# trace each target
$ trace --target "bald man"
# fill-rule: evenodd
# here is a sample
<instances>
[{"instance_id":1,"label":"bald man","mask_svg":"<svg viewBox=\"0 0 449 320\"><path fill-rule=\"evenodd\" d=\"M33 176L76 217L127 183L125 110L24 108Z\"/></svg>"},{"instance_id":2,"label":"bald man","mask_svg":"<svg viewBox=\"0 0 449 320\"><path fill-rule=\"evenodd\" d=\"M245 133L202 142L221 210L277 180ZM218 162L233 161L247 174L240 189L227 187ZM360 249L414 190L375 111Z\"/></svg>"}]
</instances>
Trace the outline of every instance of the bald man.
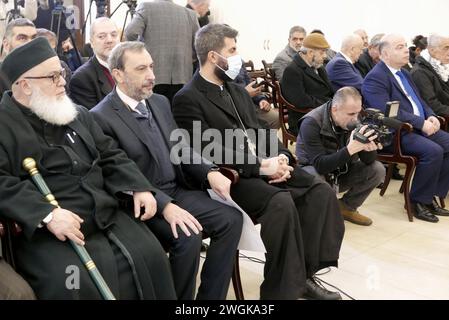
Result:
<instances>
[{"instance_id":1,"label":"bald man","mask_svg":"<svg viewBox=\"0 0 449 320\"><path fill-rule=\"evenodd\" d=\"M341 50L326 66L326 70L330 81L331 81L334 91L336 91L343 87L349 86L357 88L360 92L363 80L362 76L358 70L354 65L358 60L363 50L363 40L357 35L353 34L344 38L342 43Z\"/></svg>"},{"instance_id":2,"label":"bald man","mask_svg":"<svg viewBox=\"0 0 449 320\"><path fill-rule=\"evenodd\" d=\"M430 222L439 222L436 215L449 216L449 211L443 209L434 201L434 196L446 197L449 189L449 133L440 129L440 123L431 109L421 97L419 91L409 73L401 67L408 63L409 53L405 38L400 35L391 34L383 37L379 46L381 60L366 77L362 88L362 92L365 99L365 106L377 108L384 112L387 101L400 101L398 120L410 123L415 130L411 133L406 133L401 138L402 152L406 155L417 156L418 162L411 187L410 196L415 217Z\"/></svg>"},{"instance_id":3,"label":"bald man","mask_svg":"<svg viewBox=\"0 0 449 320\"><path fill-rule=\"evenodd\" d=\"M70 96L74 102L87 108L90 109L100 102L105 96L111 92L115 84L110 72L107 61L112 50L119 41L119 33L116 25L110 18L102 17L95 20L91 25L90 40L94 54L92 58L78 69L73 75L69 85L70 89Z\"/></svg>"}]
</instances>

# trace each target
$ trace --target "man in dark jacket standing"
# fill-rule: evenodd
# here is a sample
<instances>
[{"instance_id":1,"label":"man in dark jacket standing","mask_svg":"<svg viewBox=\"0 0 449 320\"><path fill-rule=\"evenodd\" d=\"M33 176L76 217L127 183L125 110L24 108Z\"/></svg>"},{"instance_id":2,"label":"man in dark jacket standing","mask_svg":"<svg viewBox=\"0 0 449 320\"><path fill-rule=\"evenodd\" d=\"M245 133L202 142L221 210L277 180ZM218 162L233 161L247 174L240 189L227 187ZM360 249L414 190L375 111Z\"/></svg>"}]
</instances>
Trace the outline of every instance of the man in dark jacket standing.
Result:
<instances>
[{"instance_id":1,"label":"man in dark jacket standing","mask_svg":"<svg viewBox=\"0 0 449 320\"><path fill-rule=\"evenodd\" d=\"M314 299L341 299L339 294L320 287L317 283L314 274L323 267L336 266L344 230L344 226L335 195L330 186L302 170L295 165L293 156L288 149L283 148L276 136L276 132L262 128L259 122L250 97L246 90L232 81L240 71L242 58L237 54L236 41L237 31L225 25L217 24L208 24L196 34L195 47L201 66L200 70L194 77L174 98L173 109L174 116L180 128L187 130L194 147L206 157L213 158L215 162L230 166L239 172L240 182L231 188L231 196L245 211L261 224L261 236L267 251L263 282L261 286L261 299L297 299L304 295ZM215 135L211 142L210 134Z\"/></svg>"},{"instance_id":2,"label":"man in dark jacket standing","mask_svg":"<svg viewBox=\"0 0 449 320\"><path fill-rule=\"evenodd\" d=\"M340 208L345 219L356 224L368 226L372 224L372 220L358 212L357 208L361 206L373 189L383 181L385 174L385 169L376 159L376 150L381 146L374 144L375 135L370 137L371 142L365 144L354 139L353 134L348 127L357 124L359 114L362 109L362 99L358 91L351 87L344 87L335 93L333 100L312 111L299 121L299 133L296 148L296 153L299 163L305 166L305 170L317 176L321 176L335 187L337 192L347 191L343 197L339 200ZM363 128L359 131L369 137L373 131L364 132L366 128Z\"/></svg>"}]
</instances>

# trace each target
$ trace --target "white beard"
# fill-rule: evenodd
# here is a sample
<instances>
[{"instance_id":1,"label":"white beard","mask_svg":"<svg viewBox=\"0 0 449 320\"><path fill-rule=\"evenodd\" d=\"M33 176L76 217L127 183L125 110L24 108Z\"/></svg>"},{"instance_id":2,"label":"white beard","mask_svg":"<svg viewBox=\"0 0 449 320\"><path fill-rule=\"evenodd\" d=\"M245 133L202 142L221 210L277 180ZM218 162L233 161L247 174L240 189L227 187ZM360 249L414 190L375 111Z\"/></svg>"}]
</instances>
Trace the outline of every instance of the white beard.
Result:
<instances>
[{"instance_id":1,"label":"white beard","mask_svg":"<svg viewBox=\"0 0 449 320\"><path fill-rule=\"evenodd\" d=\"M38 88L33 88L32 94L30 98L29 109L34 113L41 119L49 123L54 125L61 126L66 125L71 122L77 117L78 113L76 107L67 95L61 98L52 97L48 97L42 93L42 91Z\"/></svg>"}]
</instances>

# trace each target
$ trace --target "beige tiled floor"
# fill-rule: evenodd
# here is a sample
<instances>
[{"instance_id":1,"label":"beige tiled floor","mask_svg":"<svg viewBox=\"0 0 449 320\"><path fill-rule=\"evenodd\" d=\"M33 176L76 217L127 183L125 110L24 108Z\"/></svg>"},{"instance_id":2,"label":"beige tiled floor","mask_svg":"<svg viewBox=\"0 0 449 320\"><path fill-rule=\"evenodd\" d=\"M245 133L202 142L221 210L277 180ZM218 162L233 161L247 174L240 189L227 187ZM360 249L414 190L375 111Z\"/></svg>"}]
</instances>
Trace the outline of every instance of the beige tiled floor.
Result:
<instances>
[{"instance_id":1,"label":"beige tiled floor","mask_svg":"<svg viewBox=\"0 0 449 320\"><path fill-rule=\"evenodd\" d=\"M407 216L403 207L403 196L398 193L400 183L393 180L384 197L380 197L378 189L374 191L360 210L372 218L374 222L372 226L363 227L345 222L346 228L338 269L333 269L328 273L319 277L337 287L356 299L449 299L449 217L440 217L440 222L436 224L430 223L415 219L413 223L408 222ZM259 286L262 280L263 270L263 265L240 258L243 287L246 299L259 299ZM249 252L244 252L244 254L264 259L262 255ZM227 299L235 299L231 285Z\"/></svg>"}]
</instances>

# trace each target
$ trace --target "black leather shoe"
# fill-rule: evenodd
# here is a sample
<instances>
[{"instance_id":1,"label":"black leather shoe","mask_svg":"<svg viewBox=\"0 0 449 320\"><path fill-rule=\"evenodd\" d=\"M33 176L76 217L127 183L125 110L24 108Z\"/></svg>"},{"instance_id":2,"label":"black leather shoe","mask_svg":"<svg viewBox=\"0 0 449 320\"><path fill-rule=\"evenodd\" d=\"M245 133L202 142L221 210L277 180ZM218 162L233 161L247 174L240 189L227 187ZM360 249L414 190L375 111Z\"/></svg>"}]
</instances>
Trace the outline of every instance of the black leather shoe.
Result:
<instances>
[{"instance_id":1,"label":"black leather shoe","mask_svg":"<svg viewBox=\"0 0 449 320\"><path fill-rule=\"evenodd\" d=\"M427 206L420 203L415 203L411 205L413 206L414 216L418 219L420 219L429 222L435 223L439 221L438 217L437 217L429 210Z\"/></svg>"},{"instance_id":2,"label":"black leather shoe","mask_svg":"<svg viewBox=\"0 0 449 320\"><path fill-rule=\"evenodd\" d=\"M399 169L396 164L396 166L393 169L392 175L392 179L395 180L403 180L404 178L404 176L400 174Z\"/></svg>"},{"instance_id":3,"label":"black leather shoe","mask_svg":"<svg viewBox=\"0 0 449 320\"><path fill-rule=\"evenodd\" d=\"M430 212L435 215L444 216L449 216L449 211L442 208L441 208L435 200L433 200L432 204L428 205L426 205Z\"/></svg>"},{"instance_id":4,"label":"black leather shoe","mask_svg":"<svg viewBox=\"0 0 449 320\"><path fill-rule=\"evenodd\" d=\"M328 290L321 284L317 278L313 277L312 278L308 278L306 281L306 292L304 298L312 300L342 300L341 295L337 292L333 292Z\"/></svg>"}]
</instances>

